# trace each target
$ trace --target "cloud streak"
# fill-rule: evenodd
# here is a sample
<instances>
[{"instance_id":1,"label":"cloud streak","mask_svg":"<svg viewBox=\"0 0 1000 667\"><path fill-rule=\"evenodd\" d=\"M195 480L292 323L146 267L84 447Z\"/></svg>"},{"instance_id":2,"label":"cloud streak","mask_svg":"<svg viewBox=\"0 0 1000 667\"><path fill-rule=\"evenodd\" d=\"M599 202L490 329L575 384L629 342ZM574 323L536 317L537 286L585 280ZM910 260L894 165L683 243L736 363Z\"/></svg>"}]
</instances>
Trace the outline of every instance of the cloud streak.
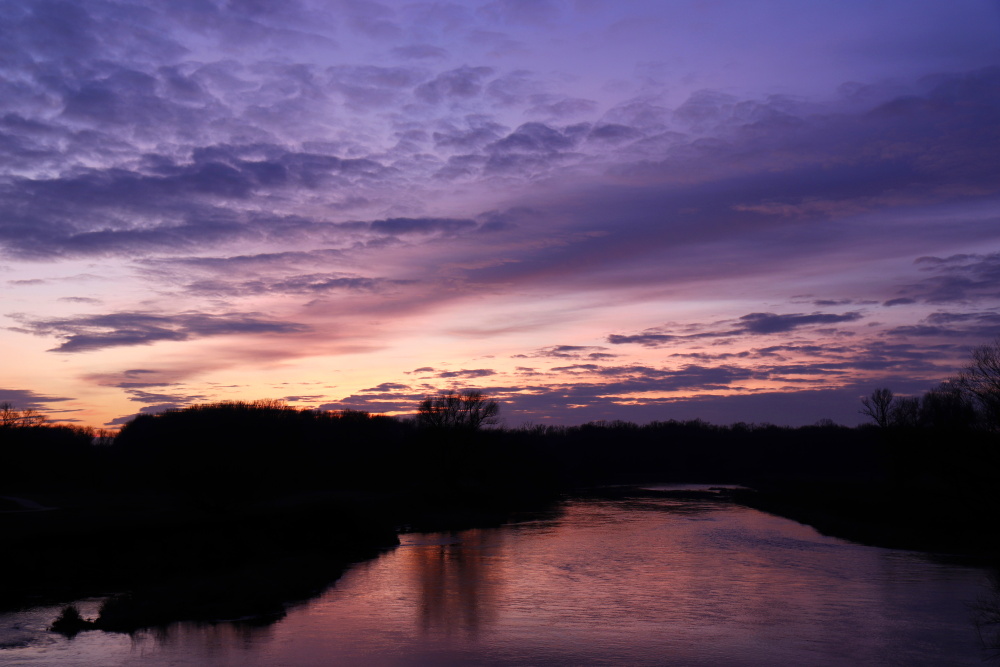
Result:
<instances>
[{"instance_id":1,"label":"cloud streak","mask_svg":"<svg viewBox=\"0 0 1000 667\"><path fill-rule=\"evenodd\" d=\"M724 323L732 326L714 331L699 330L691 333L666 333L661 330L655 330L633 335L611 334L606 338L610 344L619 345L636 343L648 347L656 347L665 345L689 342L701 339L736 337L746 335L763 335L787 333L803 327L811 327L815 325L830 325L857 321L862 319L862 314L856 310L841 314L820 313L800 314L751 313L740 317L737 321ZM704 325L694 327L703 330Z\"/></svg>"},{"instance_id":2,"label":"cloud streak","mask_svg":"<svg viewBox=\"0 0 1000 667\"><path fill-rule=\"evenodd\" d=\"M18 330L40 336L54 336L64 341L51 351L65 353L88 352L112 347L146 345L162 341L185 341L197 338L232 335L291 334L306 331L305 325L262 319L254 314L234 313L215 315L200 313L185 313L169 316L137 312L110 313L65 319L31 320L25 318Z\"/></svg>"}]
</instances>

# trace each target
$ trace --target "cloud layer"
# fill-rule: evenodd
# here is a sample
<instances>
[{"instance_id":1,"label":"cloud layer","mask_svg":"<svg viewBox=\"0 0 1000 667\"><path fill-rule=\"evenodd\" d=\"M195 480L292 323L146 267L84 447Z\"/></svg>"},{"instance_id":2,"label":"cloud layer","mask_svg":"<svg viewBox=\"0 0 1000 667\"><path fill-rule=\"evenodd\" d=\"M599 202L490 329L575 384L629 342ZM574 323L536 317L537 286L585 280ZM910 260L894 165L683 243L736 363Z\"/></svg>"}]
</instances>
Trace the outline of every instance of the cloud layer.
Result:
<instances>
[{"instance_id":1,"label":"cloud layer","mask_svg":"<svg viewBox=\"0 0 1000 667\"><path fill-rule=\"evenodd\" d=\"M496 1L455 4L302 1L293 3L1 2L6 29L0 41L0 277L6 289L2 342L15 353L7 392L32 406L70 402L96 423L122 420L136 401L148 410L219 398L275 396L306 405L406 412L425 394L457 386L479 386L508 400L512 420L584 421L621 415L727 414L724 406L809 405L785 410L787 424L825 418L807 396L831 396L876 384L931 385L960 365L969 348L1000 334L1000 127L1000 58L994 38L1000 10L987 2L846 4L789 14L777 1L708 14L701 2Z\"/></svg>"}]
</instances>

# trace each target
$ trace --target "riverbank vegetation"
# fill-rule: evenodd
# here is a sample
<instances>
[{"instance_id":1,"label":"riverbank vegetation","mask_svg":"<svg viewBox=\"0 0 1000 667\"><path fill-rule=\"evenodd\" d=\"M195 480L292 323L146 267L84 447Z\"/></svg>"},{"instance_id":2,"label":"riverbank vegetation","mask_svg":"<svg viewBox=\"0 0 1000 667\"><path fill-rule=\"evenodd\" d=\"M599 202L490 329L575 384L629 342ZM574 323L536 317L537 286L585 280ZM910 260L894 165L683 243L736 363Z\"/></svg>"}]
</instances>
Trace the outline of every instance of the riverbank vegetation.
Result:
<instances>
[{"instance_id":1,"label":"riverbank vegetation","mask_svg":"<svg viewBox=\"0 0 1000 667\"><path fill-rule=\"evenodd\" d=\"M477 391L451 392L421 402L414 419L399 419L357 411L307 411L269 400L207 404L133 418L117 435L46 423L39 414L0 405L0 527L9 546L2 555L3 607L115 593L97 620L78 619L68 610L59 628L127 630L178 620L277 616L286 602L310 595L333 581L347 564L394 545L398 530L451 529L502 522L520 511L545 509L564 495L603 485L656 481L731 483L750 487L735 494L737 501L812 524L827 533L878 545L997 557L1000 539L992 528L1000 508L1000 410L996 410L1000 379L989 389L990 356L978 350L972 364L953 380L918 397L897 397L887 388L876 389L859 407L874 423L852 428L827 423L795 428L755 424L714 425L698 420L648 423L594 422L576 426L498 426L499 403Z\"/></svg>"}]
</instances>

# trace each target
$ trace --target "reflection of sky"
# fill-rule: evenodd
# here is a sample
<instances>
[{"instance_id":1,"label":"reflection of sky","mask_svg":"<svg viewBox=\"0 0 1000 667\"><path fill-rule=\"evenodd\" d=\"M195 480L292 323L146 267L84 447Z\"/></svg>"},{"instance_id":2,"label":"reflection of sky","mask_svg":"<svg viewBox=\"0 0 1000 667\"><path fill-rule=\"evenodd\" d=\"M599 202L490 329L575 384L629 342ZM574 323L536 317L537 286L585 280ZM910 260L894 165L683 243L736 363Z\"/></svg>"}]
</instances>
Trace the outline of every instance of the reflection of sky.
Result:
<instances>
[{"instance_id":1,"label":"reflection of sky","mask_svg":"<svg viewBox=\"0 0 1000 667\"><path fill-rule=\"evenodd\" d=\"M128 664L126 654L137 664L440 665L569 665L602 664L655 665L980 665L982 656L968 605L984 592L985 570L935 562L923 555L862 546L818 535L813 529L785 519L726 504L646 497L636 501L572 502L561 516L530 523L451 534L401 536L402 546L352 568L322 596L291 608L283 620L262 628L184 625L131 638L111 633L83 633L70 643L57 637L46 646L13 651L7 656L28 664ZM30 624L39 636L51 637L38 622ZM49 620L59 611L51 607L45 616Z\"/></svg>"},{"instance_id":2,"label":"reflection of sky","mask_svg":"<svg viewBox=\"0 0 1000 667\"><path fill-rule=\"evenodd\" d=\"M6 358L0 400L97 425L135 413L206 400L284 396L293 405L406 412L428 391L476 385L505 399L508 421L695 418L806 423L825 417L854 422L858 396L886 383L903 392L924 390L954 372L969 348L1000 333L998 214L1000 11L992 2L645 2L505 0L453 3L302 2L6 4L0 48L0 265Z\"/></svg>"}]
</instances>

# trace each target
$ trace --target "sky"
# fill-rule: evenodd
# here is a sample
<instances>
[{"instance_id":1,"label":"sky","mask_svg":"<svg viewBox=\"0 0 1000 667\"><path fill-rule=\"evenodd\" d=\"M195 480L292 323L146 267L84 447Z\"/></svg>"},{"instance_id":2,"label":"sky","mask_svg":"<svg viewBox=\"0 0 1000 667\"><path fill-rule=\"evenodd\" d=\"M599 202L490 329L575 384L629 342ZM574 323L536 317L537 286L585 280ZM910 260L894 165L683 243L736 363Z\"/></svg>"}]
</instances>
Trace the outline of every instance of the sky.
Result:
<instances>
[{"instance_id":1,"label":"sky","mask_svg":"<svg viewBox=\"0 0 1000 667\"><path fill-rule=\"evenodd\" d=\"M993 0L814 0L483 0L459 2L336 0L175 0L171 2L0 0L0 400L70 423L113 428L136 415L205 402L275 398L297 407L408 415L424 395L474 387L500 399L506 424L577 424L602 419L777 423L862 422L859 398L882 386L917 395L956 373L972 348L1000 335L1000 4Z\"/></svg>"}]
</instances>

